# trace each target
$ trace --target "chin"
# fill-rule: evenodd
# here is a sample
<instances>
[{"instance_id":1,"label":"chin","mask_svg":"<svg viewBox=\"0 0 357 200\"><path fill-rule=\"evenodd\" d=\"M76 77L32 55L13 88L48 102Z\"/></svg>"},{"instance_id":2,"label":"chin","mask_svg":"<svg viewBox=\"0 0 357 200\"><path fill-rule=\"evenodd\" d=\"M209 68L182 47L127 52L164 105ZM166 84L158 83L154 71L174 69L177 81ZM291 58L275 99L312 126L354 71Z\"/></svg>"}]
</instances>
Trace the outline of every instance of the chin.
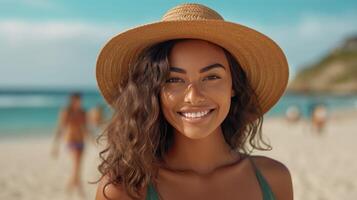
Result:
<instances>
[{"instance_id":1,"label":"chin","mask_svg":"<svg viewBox=\"0 0 357 200\"><path fill-rule=\"evenodd\" d=\"M205 131L199 130L201 131L197 130L198 131L192 130L184 130L183 134L182 132L181 134L190 139L202 139L207 137L213 132L211 131L207 131L203 130Z\"/></svg>"}]
</instances>

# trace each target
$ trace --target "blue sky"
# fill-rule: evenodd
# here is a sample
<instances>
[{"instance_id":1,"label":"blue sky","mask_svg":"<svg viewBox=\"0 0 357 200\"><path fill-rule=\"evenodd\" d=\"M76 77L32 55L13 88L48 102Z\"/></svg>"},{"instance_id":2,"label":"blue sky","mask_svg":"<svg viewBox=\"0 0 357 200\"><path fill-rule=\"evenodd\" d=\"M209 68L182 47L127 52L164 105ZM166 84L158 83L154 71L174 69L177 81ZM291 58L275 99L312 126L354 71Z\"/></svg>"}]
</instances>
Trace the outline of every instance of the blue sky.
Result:
<instances>
[{"instance_id":1,"label":"blue sky","mask_svg":"<svg viewBox=\"0 0 357 200\"><path fill-rule=\"evenodd\" d=\"M170 1L166 0L140 1L97 0L75 1L64 0L60 1L32 0L0 0L0 88L95 88L95 64L97 55L104 43L114 35L130 27L159 20L167 10L176 5L188 1ZM292 79L298 70L320 58L342 42L347 37L357 33L357 1L339 0L276 0L212 1L190 1L204 4L219 12L225 19L251 27L269 36L277 42L285 52L289 61Z\"/></svg>"}]
</instances>

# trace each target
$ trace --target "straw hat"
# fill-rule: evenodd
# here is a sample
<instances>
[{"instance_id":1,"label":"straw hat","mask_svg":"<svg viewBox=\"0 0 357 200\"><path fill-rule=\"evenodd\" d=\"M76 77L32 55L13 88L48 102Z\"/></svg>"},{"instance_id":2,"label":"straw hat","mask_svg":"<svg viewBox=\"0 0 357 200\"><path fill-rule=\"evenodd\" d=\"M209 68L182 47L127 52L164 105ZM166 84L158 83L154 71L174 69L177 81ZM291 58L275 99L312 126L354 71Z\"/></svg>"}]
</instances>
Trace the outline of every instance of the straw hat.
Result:
<instances>
[{"instance_id":1,"label":"straw hat","mask_svg":"<svg viewBox=\"0 0 357 200\"><path fill-rule=\"evenodd\" d=\"M288 64L283 52L280 48L273 40L259 32L242 25L226 21L215 11L203 5L197 4L182 4L171 9L163 16L161 21L140 26L130 29L119 34L112 38L102 49L98 57L96 69L96 76L99 88L106 101L111 105L118 96L119 92L118 86L127 80L128 72L128 67L132 65L138 55L144 48L154 44L168 40L183 38L200 39L212 42L228 50L239 62L246 73L254 90L257 94L263 113L267 111L277 102L284 92L288 81Z\"/></svg>"}]
</instances>

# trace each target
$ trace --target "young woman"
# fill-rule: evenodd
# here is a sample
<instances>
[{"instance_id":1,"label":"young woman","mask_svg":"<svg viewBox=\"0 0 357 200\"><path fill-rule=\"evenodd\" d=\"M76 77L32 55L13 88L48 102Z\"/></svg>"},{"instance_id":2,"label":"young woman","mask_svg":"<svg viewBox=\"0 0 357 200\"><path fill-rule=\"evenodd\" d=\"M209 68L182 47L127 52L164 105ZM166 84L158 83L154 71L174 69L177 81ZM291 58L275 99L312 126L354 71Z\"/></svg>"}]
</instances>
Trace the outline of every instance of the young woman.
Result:
<instances>
[{"instance_id":1,"label":"young woman","mask_svg":"<svg viewBox=\"0 0 357 200\"><path fill-rule=\"evenodd\" d=\"M166 200L187 199L216 199L289 200L293 199L291 178L288 170L282 163L267 157L249 155L252 149L267 150L272 148L262 140L261 127L264 114L278 101L286 87L288 76L288 66L283 52L273 41L263 34L238 24L224 21L218 13L200 4L183 4L172 9L165 14L162 21L138 27L122 33L112 39L103 49L98 57L97 68L97 81L102 94L115 111L111 121L102 136L106 139L107 147L100 155L103 160L99 168L102 175L98 186L96 199L162 199Z\"/></svg>"},{"instance_id":2,"label":"young woman","mask_svg":"<svg viewBox=\"0 0 357 200\"><path fill-rule=\"evenodd\" d=\"M84 147L84 143L88 133L86 122L86 112L82 109L81 104L81 94L76 92L70 95L69 102L68 106L63 110L60 113L58 121L58 127L55 135L55 139L53 149L53 156L57 157L59 144L59 140L62 136L65 141L73 161L71 176L68 182L67 189L68 192L72 192L74 189L78 189L79 195L85 195L82 187L80 178L81 170L81 164Z\"/></svg>"}]
</instances>

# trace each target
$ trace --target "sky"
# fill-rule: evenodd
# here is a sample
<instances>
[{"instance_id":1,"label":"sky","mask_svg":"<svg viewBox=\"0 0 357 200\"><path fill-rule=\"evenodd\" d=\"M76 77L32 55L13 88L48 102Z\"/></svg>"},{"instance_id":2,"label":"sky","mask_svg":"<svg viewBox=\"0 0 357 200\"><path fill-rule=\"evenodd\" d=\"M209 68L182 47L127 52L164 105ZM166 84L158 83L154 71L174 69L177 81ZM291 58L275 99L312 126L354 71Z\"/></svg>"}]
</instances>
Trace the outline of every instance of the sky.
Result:
<instances>
[{"instance_id":1,"label":"sky","mask_svg":"<svg viewBox=\"0 0 357 200\"><path fill-rule=\"evenodd\" d=\"M104 44L113 36L129 28L160 20L161 16L169 9L181 3L192 2L201 3L215 10L223 16L225 20L245 25L265 34L278 43L285 53L289 63L291 81L298 71L320 59L342 43L346 38L357 34L357 1L353 0L231 0L180 1L174 0L143 0L139 1L115 0L75 0L59 0L55 1L41 0L0 0L0 88L18 88L23 89L46 88L82 88L91 89L96 88L95 67L97 56Z\"/></svg>"}]
</instances>

